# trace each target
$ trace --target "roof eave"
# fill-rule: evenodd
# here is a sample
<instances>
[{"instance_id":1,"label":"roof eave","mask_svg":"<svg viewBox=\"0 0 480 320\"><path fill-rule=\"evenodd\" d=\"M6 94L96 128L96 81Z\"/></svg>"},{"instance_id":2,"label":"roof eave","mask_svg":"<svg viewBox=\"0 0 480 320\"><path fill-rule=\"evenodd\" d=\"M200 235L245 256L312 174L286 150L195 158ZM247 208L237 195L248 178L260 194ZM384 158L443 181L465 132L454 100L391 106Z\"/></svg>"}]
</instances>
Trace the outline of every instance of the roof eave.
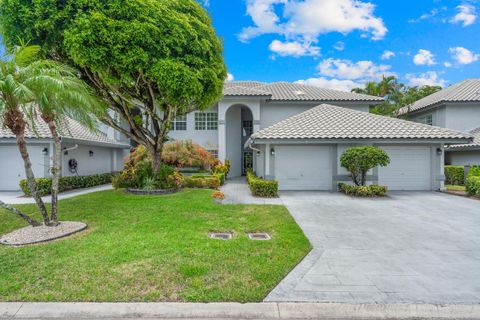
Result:
<instances>
[{"instance_id":1,"label":"roof eave","mask_svg":"<svg viewBox=\"0 0 480 320\"><path fill-rule=\"evenodd\" d=\"M332 138L328 139L312 138L283 138L279 139L273 138L252 138L251 140L252 144L326 144L349 143L356 142L378 144L390 143L397 144L406 144L408 143L425 144L439 143L452 145L453 144L467 144L473 141L471 138L426 138L428 139L420 138Z\"/></svg>"}]
</instances>

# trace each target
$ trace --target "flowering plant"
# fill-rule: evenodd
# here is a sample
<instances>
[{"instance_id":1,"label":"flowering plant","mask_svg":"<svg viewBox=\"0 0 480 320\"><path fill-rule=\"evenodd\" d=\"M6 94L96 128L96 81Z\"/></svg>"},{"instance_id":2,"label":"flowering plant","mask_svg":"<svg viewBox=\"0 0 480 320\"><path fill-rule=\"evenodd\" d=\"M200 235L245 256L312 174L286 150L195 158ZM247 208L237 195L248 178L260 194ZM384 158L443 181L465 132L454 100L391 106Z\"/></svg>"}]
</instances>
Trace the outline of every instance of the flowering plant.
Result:
<instances>
[{"instance_id":1,"label":"flowering plant","mask_svg":"<svg viewBox=\"0 0 480 320\"><path fill-rule=\"evenodd\" d=\"M217 191L212 194L212 198L220 200L223 200L225 197L224 193L219 191Z\"/></svg>"}]
</instances>

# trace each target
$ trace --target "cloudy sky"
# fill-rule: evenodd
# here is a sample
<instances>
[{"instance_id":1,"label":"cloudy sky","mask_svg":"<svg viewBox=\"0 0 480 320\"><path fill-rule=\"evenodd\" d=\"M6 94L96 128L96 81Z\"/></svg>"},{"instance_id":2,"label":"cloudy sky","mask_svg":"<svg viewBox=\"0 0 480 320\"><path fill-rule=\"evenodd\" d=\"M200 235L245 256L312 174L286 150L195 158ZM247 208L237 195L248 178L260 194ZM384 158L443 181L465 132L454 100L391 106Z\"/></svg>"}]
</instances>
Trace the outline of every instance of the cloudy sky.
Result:
<instances>
[{"instance_id":1,"label":"cloudy sky","mask_svg":"<svg viewBox=\"0 0 480 320\"><path fill-rule=\"evenodd\" d=\"M434 85L447 86L466 78L480 76L480 0L374 0L368 1L352 0L208 0L203 3L211 15L218 33L223 38L227 63L231 77L237 80L284 81L298 81L320 86L346 90L362 85L366 81L379 79L383 75L396 75L403 82L413 85Z\"/></svg>"}]
</instances>

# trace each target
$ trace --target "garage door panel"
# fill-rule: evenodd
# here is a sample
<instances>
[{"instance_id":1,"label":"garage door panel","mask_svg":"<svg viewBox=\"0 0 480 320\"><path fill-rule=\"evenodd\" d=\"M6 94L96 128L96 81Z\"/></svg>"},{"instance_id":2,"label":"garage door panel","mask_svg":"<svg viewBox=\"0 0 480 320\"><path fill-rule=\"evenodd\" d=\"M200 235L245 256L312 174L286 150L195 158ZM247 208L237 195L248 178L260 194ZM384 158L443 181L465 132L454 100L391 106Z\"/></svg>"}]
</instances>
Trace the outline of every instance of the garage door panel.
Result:
<instances>
[{"instance_id":1,"label":"garage door panel","mask_svg":"<svg viewBox=\"0 0 480 320\"><path fill-rule=\"evenodd\" d=\"M19 181L25 178L24 162L23 161L16 145L0 146L0 190L5 191L12 191L19 190ZM42 152L44 146L29 146L28 151L30 156L33 172L37 178L44 177L44 158Z\"/></svg>"},{"instance_id":2,"label":"garage door panel","mask_svg":"<svg viewBox=\"0 0 480 320\"><path fill-rule=\"evenodd\" d=\"M330 190L332 183L332 175L331 152L330 147L318 146L277 146L275 156L275 177L279 184L279 190Z\"/></svg>"},{"instance_id":3,"label":"garage door panel","mask_svg":"<svg viewBox=\"0 0 480 320\"><path fill-rule=\"evenodd\" d=\"M431 181L431 151L429 147L380 147L388 153L390 157L390 164L386 167L379 168L379 184L385 185L391 190L431 190L432 186Z\"/></svg>"}]
</instances>

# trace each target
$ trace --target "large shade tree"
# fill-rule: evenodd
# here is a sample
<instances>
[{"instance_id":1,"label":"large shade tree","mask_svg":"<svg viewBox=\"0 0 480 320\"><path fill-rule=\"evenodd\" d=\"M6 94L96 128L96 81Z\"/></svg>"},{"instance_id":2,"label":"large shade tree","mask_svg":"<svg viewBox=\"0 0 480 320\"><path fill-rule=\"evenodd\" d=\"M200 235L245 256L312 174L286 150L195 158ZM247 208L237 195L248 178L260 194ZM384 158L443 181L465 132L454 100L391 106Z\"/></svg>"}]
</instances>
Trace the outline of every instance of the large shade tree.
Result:
<instances>
[{"instance_id":1,"label":"large shade tree","mask_svg":"<svg viewBox=\"0 0 480 320\"><path fill-rule=\"evenodd\" d=\"M38 59L39 46L24 46L13 47L6 56L0 60L0 113L2 125L10 130L15 136L20 153L24 163L25 172L29 188L43 218L43 223L48 226L57 226L57 205L58 181L61 168L60 161L61 143L59 135L59 126L66 115L70 116L87 125L93 126L95 119L94 114L102 114L102 106L74 70L57 62L48 60ZM26 129L29 128L35 132L38 118L42 118L48 125L54 139L56 150L53 165L52 210L50 216L45 205L37 190L36 182L25 137ZM0 206L21 217L35 227L40 223L22 212L0 202Z\"/></svg>"},{"instance_id":2,"label":"large shade tree","mask_svg":"<svg viewBox=\"0 0 480 320\"><path fill-rule=\"evenodd\" d=\"M152 159L152 169L156 173L161 161L161 155L173 117L193 111L210 108L221 96L226 72L222 54L222 46L211 24L211 19L202 7L194 0L66 0L62 1L46 0L3 0L0 5L1 25L7 46L15 45L19 37L41 45L48 57L70 64L81 70L83 76L104 98L130 129L125 129L121 122L109 115L103 121L138 143L146 147Z\"/></svg>"}]
</instances>

